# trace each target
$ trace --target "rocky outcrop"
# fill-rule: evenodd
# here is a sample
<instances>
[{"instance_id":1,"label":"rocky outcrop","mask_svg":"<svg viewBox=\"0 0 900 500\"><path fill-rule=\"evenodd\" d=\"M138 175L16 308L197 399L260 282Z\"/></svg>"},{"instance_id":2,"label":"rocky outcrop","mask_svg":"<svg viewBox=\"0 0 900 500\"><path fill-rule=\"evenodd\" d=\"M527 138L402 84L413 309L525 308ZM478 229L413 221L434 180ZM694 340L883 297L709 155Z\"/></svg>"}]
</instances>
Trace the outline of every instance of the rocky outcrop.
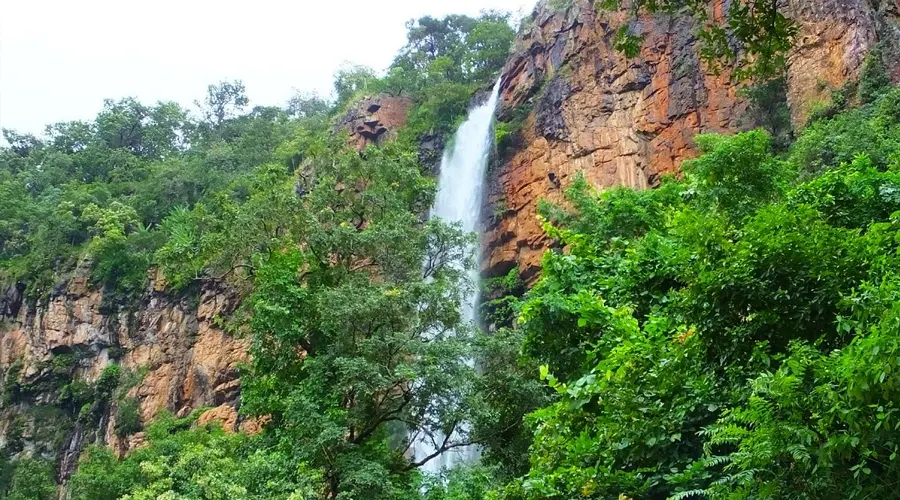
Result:
<instances>
[{"instance_id":1,"label":"rocky outcrop","mask_svg":"<svg viewBox=\"0 0 900 500\"><path fill-rule=\"evenodd\" d=\"M47 300L31 305L10 299L10 291L3 295L5 301L0 313L0 367L5 392L17 382L23 387L38 387L24 396L10 397L4 392L4 409L0 417L0 434L5 443L14 424L31 430L25 434L35 434L34 430L47 425L33 409L52 409L64 397L52 381L61 359L75 363L64 376L68 385L75 381L89 386L98 380L106 367L115 364L120 367L125 391L106 404L103 415L89 426L83 425L81 418L69 428L62 443L56 443L62 470L66 464L73 466L83 445L91 442L106 443L123 453L141 439L117 433L117 409L123 398L136 400L140 420L146 423L164 409L181 417L203 407L219 407L218 416L227 414L227 425L237 425L236 408L239 394L238 365L247 359L248 343L223 330L220 321L232 312L238 302L236 293L223 285L211 282L202 284L197 292L177 295L164 290L159 280L151 279L150 286L138 303L125 310L106 311L104 292L90 286L87 265L81 265L66 284ZM45 454L53 449L35 437L24 447ZM10 307L10 303L19 303L18 308Z\"/></svg>"},{"instance_id":2,"label":"rocky outcrop","mask_svg":"<svg viewBox=\"0 0 900 500\"><path fill-rule=\"evenodd\" d=\"M882 54L895 82L900 82L900 3L895 0L788 0L785 6L785 13L796 22L799 30L789 61L788 78L788 96L795 124L805 123L811 107L819 102L828 100L830 91L858 78L864 62L870 51L878 44L882 44Z\"/></svg>"},{"instance_id":3,"label":"rocky outcrop","mask_svg":"<svg viewBox=\"0 0 900 500\"><path fill-rule=\"evenodd\" d=\"M346 130L350 137L350 144L360 152L370 145L377 145L396 137L397 131L406 124L408 113L413 102L406 96L396 96L385 93L372 97L365 97L350 108L338 122L338 128Z\"/></svg>"},{"instance_id":4,"label":"rocky outcrop","mask_svg":"<svg viewBox=\"0 0 900 500\"><path fill-rule=\"evenodd\" d=\"M553 8L561 2L542 2L533 13L531 26L519 35L501 78L500 120L515 124L520 131L518 146L493 169L487 201L483 274L498 277L517 265L527 281L535 279L540 258L548 244L536 217L536 204L542 199L559 203L564 189L576 174L583 174L590 183L599 188L622 185L640 188L652 187L664 173L677 171L682 161L697 154L693 138L697 133L742 131L755 126L745 99L726 71L716 76L701 64L695 22L683 16L645 15L634 21L624 15L599 11L590 0L572 0L566 8ZM862 0L787 0L787 12L798 22L801 34L796 49L791 53L788 77L788 99L795 123L802 123L814 102L859 75L863 60L876 43L898 44L897 4L875 7ZM632 31L644 37L639 57L630 60L612 47L615 33L623 23L631 23ZM892 68L899 79L900 64Z\"/></svg>"}]
</instances>

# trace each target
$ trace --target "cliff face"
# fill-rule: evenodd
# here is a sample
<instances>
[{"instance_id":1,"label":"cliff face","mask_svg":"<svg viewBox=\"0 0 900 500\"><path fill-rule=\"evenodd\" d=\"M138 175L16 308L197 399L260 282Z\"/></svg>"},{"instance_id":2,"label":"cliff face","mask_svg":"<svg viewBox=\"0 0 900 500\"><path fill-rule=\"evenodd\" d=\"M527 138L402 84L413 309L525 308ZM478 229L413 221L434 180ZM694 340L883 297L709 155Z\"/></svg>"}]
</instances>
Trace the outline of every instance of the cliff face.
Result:
<instances>
[{"instance_id":1,"label":"cliff face","mask_svg":"<svg viewBox=\"0 0 900 500\"><path fill-rule=\"evenodd\" d=\"M519 36L503 72L500 120L520 124L519 143L493 172L487 201L484 273L490 276L501 275L517 265L527 282L535 278L540 258L548 244L535 217L537 200L560 201L567 183L580 171L597 188L622 185L646 189L658 181L660 174L677 171L682 161L697 154L693 138L697 133L742 131L756 126L745 99L727 72L713 76L699 60L695 27L691 19L646 15L633 22L618 14L600 12L587 0L573 0L568 8L555 10L545 1L534 10L532 26ZM803 124L811 106L835 89L858 77L864 59L877 42L889 47L900 47L899 3L873 6L863 0L787 0L786 12L800 25L797 47L791 52L786 91L794 124ZM639 58L628 59L612 47L616 30L626 21L644 38ZM900 80L900 65L894 50L888 61L896 79Z\"/></svg>"},{"instance_id":2,"label":"cliff face","mask_svg":"<svg viewBox=\"0 0 900 500\"><path fill-rule=\"evenodd\" d=\"M105 443L123 452L141 441L141 433L116 433L118 409L125 399L136 402L140 420L148 423L159 411L166 409L181 417L201 407L218 407L206 419L215 417L235 429L238 425L235 409L239 396L238 364L246 359L247 343L230 335L217 326L220 318L230 313L236 305L235 292L217 285L204 284L197 293L178 296L168 294L155 278L139 303L125 311L105 311L102 292L89 286L87 267L81 266L64 287L46 301L31 306L22 300L22 286L8 288L0 305L0 368L4 376L4 408L0 416L0 444L5 444L14 436L24 442L23 450L49 455L60 452L60 478L64 479L70 472L81 448L88 443ZM103 413L99 418L65 417L61 403L82 383L88 386L97 382L106 367L112 364L120 365L123 380L132 380L120 394L98 409ZM47 414L56 416L48 421Z\"/></svg>"},{"instance_id":3,"label":"cliff face","mask_svg":"<svg viewBox=\"0 0 900 500\"><path fill-rule=\"evenodd\" d=\"M805 123L812 105L828 98L830 90L858 79L864 60L872 49L880 44L887 68L895 83L900 81L900 3L896 0L820 0L790 0L786 2L786 14L797 23L800 30L789 58L788 78L788 99L795 125Z\"/></svg>"},{"instance_id":4,"label":"cliff face","mask_svg":"<svg viewBox=\"0 0 900 500\"><path fill-rule=\"evenodd\" d=\"M385 141L395 138L398 130L406 124L408 113L413 102L406 96L395 96L385 93L370 97L365 97L349 109L337 123L337 129L344 129L348 132L350 144L361 152L370 145L378 145Z\"/></svg>"}]
</instances>

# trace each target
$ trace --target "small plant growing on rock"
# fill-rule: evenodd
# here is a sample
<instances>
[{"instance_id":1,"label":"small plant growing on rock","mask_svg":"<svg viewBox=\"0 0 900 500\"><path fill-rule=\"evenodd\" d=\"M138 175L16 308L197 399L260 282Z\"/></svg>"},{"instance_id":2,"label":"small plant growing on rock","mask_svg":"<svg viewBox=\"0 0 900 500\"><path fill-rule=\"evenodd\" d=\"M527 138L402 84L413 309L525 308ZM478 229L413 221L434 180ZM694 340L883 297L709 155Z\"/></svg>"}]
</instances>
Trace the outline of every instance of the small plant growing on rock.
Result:
<instances>
[{"instance_id":1,"label":"small plant growing on rock","mask_svg":"<svg viewBox=\"0 0 900 500\"><path fill-rule=\"evenodd\" d=\"M119 437L125 437L140 431L143 429L140 413L140 408L138 400L133 397L128 397L121 401L118 406L115 429L116 433Z\"/></svg>"},{"instance_id":2,"label":"small plant growing on rock","mask_svg":"<svg viewBox=\"0 0 900 500\"><path fill-rule=\"evenodd\" d=\"M867 57L864 63L860 76L858 96L862 104L874 102L879 96L887 91L891 89L891 80L886 68L885 69L881 45L874 48Z\"/></svg>"}]
</instances>

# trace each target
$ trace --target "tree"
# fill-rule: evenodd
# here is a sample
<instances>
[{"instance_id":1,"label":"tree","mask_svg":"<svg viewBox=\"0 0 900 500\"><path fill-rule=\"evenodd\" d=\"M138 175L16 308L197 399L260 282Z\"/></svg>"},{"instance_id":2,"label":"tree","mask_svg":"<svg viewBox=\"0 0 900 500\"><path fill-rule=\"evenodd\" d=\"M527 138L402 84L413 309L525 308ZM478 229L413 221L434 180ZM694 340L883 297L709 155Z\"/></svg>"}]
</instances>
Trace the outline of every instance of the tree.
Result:
<instances>
[{"instance_id":1,"label":"tree","mask_svg":"<svg viewBox=\"0 0 900 500\"><path fill-rule=\"evenodd\" d=\"M52 464L48 461L36 458L23 458L12 463L12 472L9 487L5 497L10 500L50 500L56 497L56 485L54 481Z\"/></svg>"},{"instance_id":2,"label":"tree","mask_svg":"<svg viewBox=\"0 0 900 500\"><path fill-rule=\"evenodd\" d=\"M540 206L547 234L567 250L544 255L542 278L526 296L517 322L524 335L522 363L543 365L540 374L559 399L525 417L534 432L528 474L496 492L500 498L693 498L855 498L883 496L897 476L895 444L897 440L892 377L898 340L894 317L899 197L892 195L900 183L894 170L879 170L872 159L862 154L849 163L825 165L818 177L797 179L797 166L773 156L764 133L751 132L729 137L700 137L704 154L686 165L683 179L665 179L659 189L639 192L621 188L598 193L581 180L568 191L565 207ZM864 109L834 119L829 127L866 127L869 120L896 122L884 97ZM795 146L821 151L823 140L851 149L855 136L841 136L810 128ZM893 151L889 141L872 151Z\"/></svg>"},{"instance_id":3,"label":"tree","mask_svg":"<svg viewBox=\"0 0 900 500\"><path fill-rule=\"evenodd\" d=\"M175 102L161 103L151 107L142 104L134 98L128 98L115 102L109 99L105 100L103 111L96 117L96 123L98 138L108 149L123 149L137 156L153 159L161 159L183 148L190 135L187 113Z\"/></svg>"},{"instance_id":4,"label":"tree","mask_svg":"<svg viewBox=\"0 0 900 500\"><path fill-rule=\"evenodd\" d=\"M515 33L509 25L509 14L485 13L466 36L466 44L472 51L470 66L474 78L479 81L487 81L498 76L497 73L505 64L515 37Z\"/></svg>"},{"instance_id":5,"label":"tree","mask_svg":"<svg viewBox=\"0 0 900 500\"><path fill-rule=\"evenodd\" d=\"M244 83L240 80L233 81L223 81L208 86L207 95L203 102L195 101L196 105L200 108L206 122L216 129L220 128L225 120L234 116L249 104Z\"/></svg>"},{"instance_id":6,"label":"tree","mask_svg":"<svg viewBox=\"0 0 900 500\"><path fill-rule=\"evenodd\" d=\"M315 500L322 486L320 474L303 466L293 467L285 457L268 449L260 439L241 434L228 434L216 425L195 426L196 416L178 420L167 414L162 414L147 431L148 443L120 460L106 447L92 446L87 449L69 483L71 497L75 500L113 500L121 498L136 500L163 498L203 499L222 498L245 500Z\"/></svg>"},{"instance_id":7,"label":"tree","mask_svg":"<svg viewBox=\"0 0 900 500\"><path fill-rule=\"evenodd\" d=\"M20 134L13 130L7 129L2 129L2 135L9 145L10 150L16 155L22 157L27 157L34 151L42 146L42 142L33 135L31 134Z\"/></svg>"},{"instance_id":8,"label":"tree","mask_svg":"<svg viewBox=\"0 0 900 500\"><path fill-rule=\"evenodd\" d=\"M248 300L253 338L253 368L244 378L243 409L251 415L269 417L283 451L323 471L329 498L402 498L415 492L412 480L416 467L442 452L470 442L462 422L467 421L466 404L475 371L462 361L467 355L468 325L461 325L458 309L464 275L457 263L471 261L464 248L468 240L456 229L436 221L422 223L420 214L427 210L434 193L434 183L422 177L414 157L391 146L366 152L365 159L350 150L331 151L309 159L316 180L295 210L299 217L269 253L259 256L259 266L254 275L254 291ZM434 445L435 453L412 459L407 455L416 440L424 440Z\"/></svg>"},{"instance_id":9,"label":"tree","mask_svg":"<svg viewBox=\"0 0 900 500\"><path fill-rule=\"evenodd\" d=\"M459 15L449 15L440 19L427 16L407 22L407 43L396 58L392 66L421 74L439 75L441 81L450 81L458 83L477 81L482 82L496 77L496 73L504 65L515 34L509 24L509 14L496 11L485 11L477 18ZM437 71L435 64L445 61Z\"/></svg>"},{"instance_id":10,"label":"tree","mask_svg":"<svg viewBox=\"0 0 900 500\"><path fill-rule=\"evenodd\" d=\"M476 21L471 17L459 15L448 15L441 20L430 16L425 16L417 20L411 20L407 22L407 45L402 49L398 60L402 60L421 70L429 63L440 57L457 55L466 35L473 27Z\"/></svg>"},{"instance_id":11,"label":"tree","mask_svg":"<svg viewBox=\"0 0 900 500\"><path fill-rule=\"evenodd\" d=\"M373 92L378 90L377 85L378 79L373 69L359 65L345 65L338 70L334 76L334 88L336 96L336 106L340 108L348 103L352 97L359 93L364 91Z\"/></svg>"},{"instance_id":12,"label":"tree","mask_svg":"<svg viewBox=\"0 0 900 500\"><path fill-rule=\"evenodd\" d=\"M330 103L315 93L306 93L297 91L289 100L286 108L289 115L299 118L305 118L320 117L325 115L330 111L331 107Z\"/></svg>"},{"instance_id":13,"label":"tree","mask_svg":"<svg viewBox=\"0 0 900 500\"><path fill-rule=\"evenodd\" d=\"M104 110L97 116L97 132L101 141L110 149L125 149L134 154L139 155L144 153L144 147L142 133L145 122L148 118L149 110L134 98L129 98L116 102L109 99L104 100Z\"/></svg>"}]
</instances>

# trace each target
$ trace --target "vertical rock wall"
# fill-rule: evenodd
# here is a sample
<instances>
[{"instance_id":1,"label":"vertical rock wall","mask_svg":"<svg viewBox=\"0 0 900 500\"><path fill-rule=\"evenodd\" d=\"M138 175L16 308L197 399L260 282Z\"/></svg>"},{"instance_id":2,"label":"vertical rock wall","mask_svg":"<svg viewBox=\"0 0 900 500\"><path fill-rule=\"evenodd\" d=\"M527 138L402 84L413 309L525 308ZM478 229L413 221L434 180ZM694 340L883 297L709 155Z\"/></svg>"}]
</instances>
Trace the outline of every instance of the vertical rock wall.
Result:
<instances>
[{"instance_id":1,"label":"vertical rock wall","mask_svg":"<svg viewBox=\"0 0 900 500\"><path fill-rule=\"evenodd\" d=\"M527 281L535 279L541 255L548 244L535 217L537 200L561 201L563 189L578 172L599 189L616 185L646 188L655 184L661 174L677 171L682 161L697 154L693 138L698 133L743 131L756 126L747 110L748 104L727 72L716 76L707 71L698 55L699 46L693 21L686 17L644 16L633 22L623 15L601 12L588 0L573 0L568 8L552 8L561 2L541 2L533 13L531 26L518 37L513 53L503 71L500 120L521 124L520 142L493 172L486 214L484 274L491 276L501 275L517 265ZM800 26L797 46L789 57L788 98L795 124L803 124L811 106L848 81L856 80L866 55L879 41L889 47L899 47L898 3L873 6L863 0L786 0L785 10ZM616 30L626 21L644 38L639 57L630 60L612 47ZM900 64L891 64L895 76L900 82ZM884 51L895 61L898 52Z\"/></svg>"},{"instance_id":2,"label":"vertical rock wall","mask_svg":"<svg viewBox=\"0 0 900 500\"><path fill-rule=\"evenodd\" d=\"M75 362L65 376L90 385L97 381L106 367L115 363L122 368L123 377L135 381L124 396L137 399L142 422L148 422L163 409L182 417L199 408L217 407L217 415L235 428L238 424L235 411L239 395L238 364L247 359L248 341L236 338L222 329L219 322L236 308L237 293L221 285L205 282L197 292L178 295L167 293L155 278L139 302L126 310L107 311L104 305L103 291L90 287L87 266L80 266L68 281L46 301L30 304L22 298L23 287L9 287L2 295L0 306L0 371L5 389L18 379L20 386L33 388L11 402L6 402L0 414L0 444L7 443L12 425L24 426L25 451L46 455L55 451L60 452L61 480L68 476L83 445L91 443L107 444L122 452L141 441L141 434L119 437L115 431L118 400L111 401L99 421L86 426L72 421L57 423L65 436L46 432L53 422L42 421L41 416L59 405L59 375L54 375L54 360L64 355ZM48 443L42 433L64 441Z\"/></svg>"}]
</instances>

